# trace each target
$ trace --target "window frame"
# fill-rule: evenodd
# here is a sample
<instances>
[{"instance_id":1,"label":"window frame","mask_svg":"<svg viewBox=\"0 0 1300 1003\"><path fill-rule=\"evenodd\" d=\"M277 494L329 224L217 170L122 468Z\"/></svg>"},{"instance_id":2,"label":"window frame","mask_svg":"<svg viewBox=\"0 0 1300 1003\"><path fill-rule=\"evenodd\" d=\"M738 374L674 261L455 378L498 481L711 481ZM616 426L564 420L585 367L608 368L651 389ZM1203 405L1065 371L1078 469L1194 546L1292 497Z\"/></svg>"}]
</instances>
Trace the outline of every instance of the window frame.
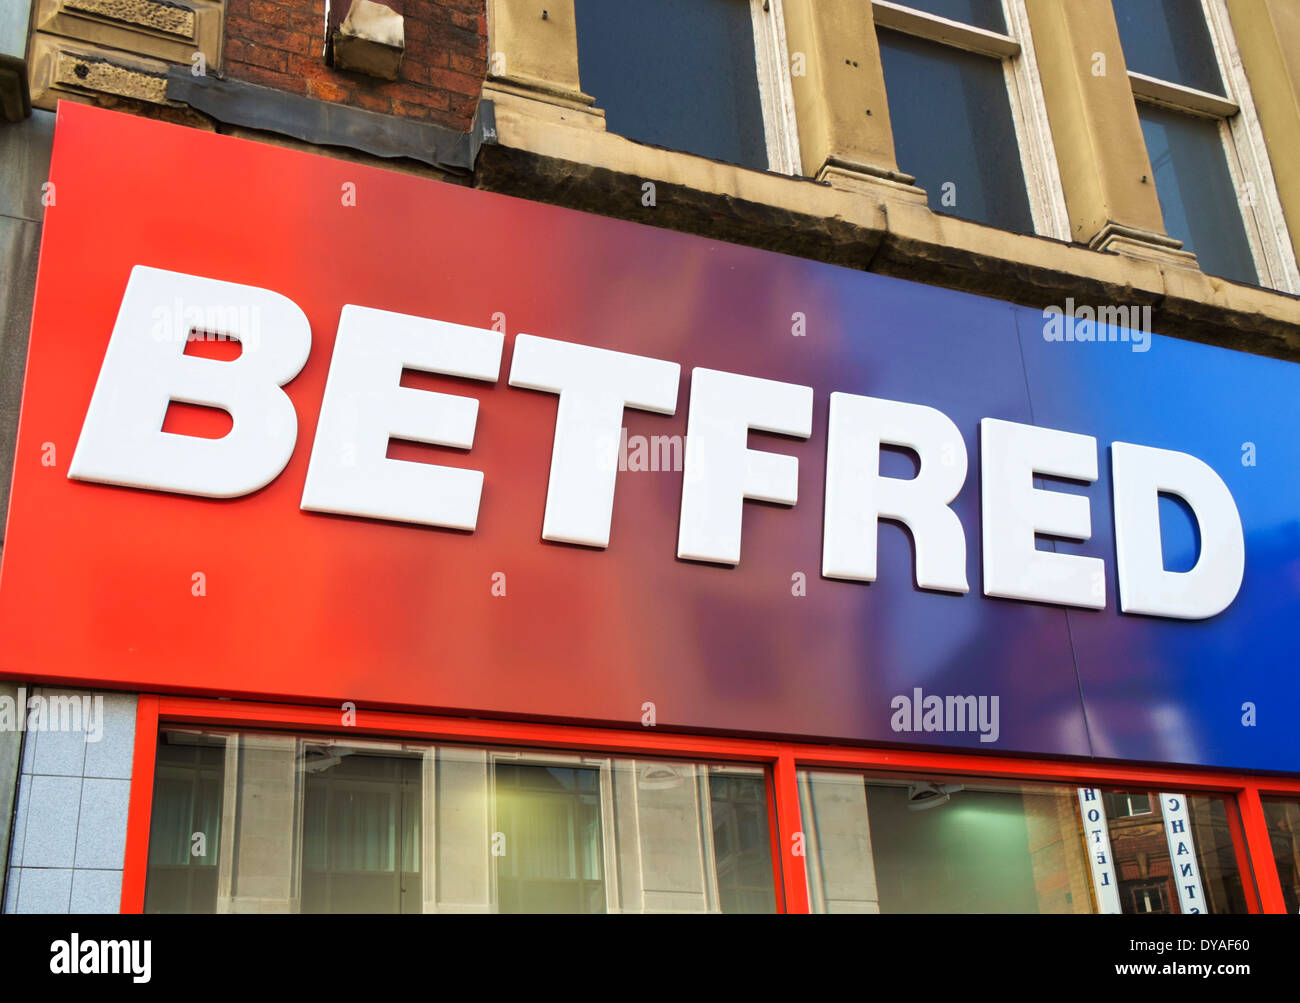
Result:
<instances>
[{"instance_id":1,"label":"window frame","mask_svg":"<svg viewBox=\"0 0 1300 1003\"><path fill-rule=\"evenodd\" d=\"M755 44L756 71L769 163L768 170L779 174L798 177L802 175L802 163L795 109L791 62L788 49L782 0L749 0Z\"/></svg>"},{"instance_id":2,"label":"window frame","mask_svg":"<svg viewBox=\"0 0 1300 1003\"><path fill-rule=\"evenodd\" d=\"M1300 293L1300 270L1282 208L1270 160L1248 80L1241 61L1225 0L1199 0L1225 94L1219 95L1129 70L1127 74L1136 106L1144 103L1186 115L1216 122L1260 287L1288 293Z\"/></svg>"},{"instance_id":3,"label":"window frame","mask_svg":"<svg viewBox=\"0 0 1300 1003\"><path fill-rule=\"evenodd\" d=\"M338 739L408 741L559 752L571 756L654 758L762 769L766 779L777 913L807 913L809 908L797 772L808 769L924 774L949 774L1029 783L1049 782L1091 787L1120 787L1223 796L1238 809L1227 813L1247 901L1252 911L1284 914L1286 910L1259 794L1300 799L1300 776L1257 775L1232 771L1080 760L1058 760L970 751L934 751L666 732L634 725L618 728L443 716L414 712L360 709L353 724L342 726L339 708L146 693L138 695L122 884L121 912L143 912L156 751L160 727L196 727L266 732L285 731Z\"/></svg>"},{"instance_id":4,"label":"window frame","mask_svg":"<svg viewBox=\"0 0 1300 1003\"><path fill-rule=\"evenodd\" d=\"M910 7L905 0L871 0L875 27L893 30L948 47L998 59L1001 63L1035 235L1070 242L1072 238L1067 208L1026 7L1026 0L1000 0L1008 32L1003 34L956 21ZM900 164L898 169L907 171L907 164Z\"/></svg>"}]
</instances>

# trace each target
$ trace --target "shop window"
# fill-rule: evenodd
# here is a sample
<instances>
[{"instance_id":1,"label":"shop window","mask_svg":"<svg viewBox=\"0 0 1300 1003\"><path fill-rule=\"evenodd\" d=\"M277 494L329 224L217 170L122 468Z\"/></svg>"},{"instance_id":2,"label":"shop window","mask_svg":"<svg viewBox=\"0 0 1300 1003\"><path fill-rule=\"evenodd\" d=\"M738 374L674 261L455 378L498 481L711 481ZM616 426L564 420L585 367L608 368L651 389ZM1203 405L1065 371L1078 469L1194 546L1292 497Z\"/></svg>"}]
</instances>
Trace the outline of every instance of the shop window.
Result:
<instances>
[{"instance_id":1,"label":"shop window","mask_svg":"<svg viewBox=\"0 0 1300 1003\"><path fill-rule=\"evenodd\" d=\"M1207 796L1119 791L1106 797L1098 790L958 777L905 778L804 770L799 777L810 903L815 912L950 913L1247 912L1223 800ZM1112 804L1130 812L1126 817L1108 818ZM1148 811L1133 811L1146 800Z\"/></svg>"},{"instance_id":2,"label":"shop window","mask_svg":"<svg viewBox=\"0 0 1300 1003\"><path fill-rule=\"evenodd\" d=\"M899 170L915 175L933 210L1005 229L1069 239L1069 228L1023 1L985 2L978 0L925 0L903 3L875 0L873 6Z\"/></svg>"},{"instance_id":3,"label":"shop window","mask_svg":"<svg viewBox=\"0 0 1300 1003\"><path fill-rule=\"evenodd\" d=\"M692 153L735 164L790 174L800 169L780 0L645 0L641 3L611 3L606 0L575 0L580 84L605 113L608 130L636 141Z\"/></svg>"},{"instance_id":4,"label":"shop window","mask_svg":"<svg viewBox=\"0 0 1300 1003\"><path fill-rule=\"evenodd\" d=\"M1300 800L1290 800L1263 798L1262 802L1270 841L1287 912L1293 915L1300 913Z\"/></svg>"},{"instance_id":5,"label":"shop window","mask_svg":"<svg viewBox=\"0 0 1300 1003\"><path fill-rule=\"evenodd\" d=\"M767 784L762 768L559 753L165 728L159 736L145 902L146 912L773 912L776 905Z\"/></svg>"},{"instance_id":6,"label":"shop window","mask_svg":"<svg viewBox=\"0 0 1300 1003\"><path fill-rule=\"evenodd\" d=\"M1265 285L1291 292L1300 290L1300 276L1275 187L1271 165L1253 106L1248 81L1236 55L1233 31L1223 0L1111 0L1167 232L1197 256L1203 271L1235 281Z\"/></svg>"}]
</instances>

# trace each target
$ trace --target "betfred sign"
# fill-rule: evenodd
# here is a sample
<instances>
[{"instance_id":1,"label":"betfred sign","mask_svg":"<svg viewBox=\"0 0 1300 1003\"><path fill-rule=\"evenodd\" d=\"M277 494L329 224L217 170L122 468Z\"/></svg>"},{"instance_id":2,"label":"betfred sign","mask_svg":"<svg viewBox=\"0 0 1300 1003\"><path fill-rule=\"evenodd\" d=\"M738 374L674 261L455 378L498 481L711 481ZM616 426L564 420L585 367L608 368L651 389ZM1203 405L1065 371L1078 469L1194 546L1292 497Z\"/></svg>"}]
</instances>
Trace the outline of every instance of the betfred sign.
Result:
<instances>
[{"instance_id":1,"label":"betfred sign","mask_svg":"<svg viewBox=\"0 0 1300 1003\"><path fill-rule=\"evenodd\" d=\"M59 114L9 519L0 575L0 674L17 679L306 702L856 741L893 742L891 699L918 690L999 700L998 741L982 744L974 731L925 731L926 745L1290 771L1300 767L1288 713L1300 700L1293 665L1300 583L1296 366L1154 335L1142 354L1119 344L1048 341L1036 310L87 108L64 105ZM620 442L679 442L680 463L624 462ZM236 333L237 351L189 338Z\"/></svg>"},{"instance_id":2,"label":"betfred sign","mask_svg":"<svg viewBox=\"0 0 1300 1003\"><path fill-rule=\"evenodd\" d=\"M298 441L294 405L281 388L301 372L311 350L311 325L297 304L273 291L139 266L131 273L68 476L81 481L231 499L262 489L282 473ZM469 450L473 445L478 399L400 386L407 370L493 383L498 379L504 340L501 332L348 304L343 306L300 508L305 510L474 532L483 485L482 471L387 457L393 438ZM951 504L965 482L968 458L960 430L936 408L836 391L830 399L821 572L825 578L875 582L879 520L892 518L909 529L915 546L915 580L919 589L967 593L966 538ZM1111 445L1120 603L1125 612L1203 620L1225 610L1239 591L1245 560L1242 528L1230 491L1210 466L1184 453L1118 442ZM609 545L617 472L608 445L619 436L627 408L673 416L679 395L680 367L672 362L522 334L516 340L509 385L554 394L558 402L541 540L603 548ZM1091 483L1098 477L1097 443L1089 436L988 418L981 421L984 594L991 596L1104 609L1104 560L1036 549L1040 533L1085 541L1092 536L1089 500L1034 486L1034 477L1055 476ZM693 371L676 557L731 566L739 565L745 499L792 506L798 502L798 460L746 445L751 430L809 439L813 413L813 388L698 367ZM1184 572L1163 566L1158 494L1177 495L1192 510L1202 543L1194 567ZM221 409L232 418L232 431L215 439L162 430L172 400ZM195 335L234 340L242 349L234 360L214 360L185 354ZM908 448L920 461L913 477L881 476L881 448ZM195 325L158 325L168 303L193 304ZM202 304L233 304L237 322L214 329Z\"/></svg>"}]
</instances>

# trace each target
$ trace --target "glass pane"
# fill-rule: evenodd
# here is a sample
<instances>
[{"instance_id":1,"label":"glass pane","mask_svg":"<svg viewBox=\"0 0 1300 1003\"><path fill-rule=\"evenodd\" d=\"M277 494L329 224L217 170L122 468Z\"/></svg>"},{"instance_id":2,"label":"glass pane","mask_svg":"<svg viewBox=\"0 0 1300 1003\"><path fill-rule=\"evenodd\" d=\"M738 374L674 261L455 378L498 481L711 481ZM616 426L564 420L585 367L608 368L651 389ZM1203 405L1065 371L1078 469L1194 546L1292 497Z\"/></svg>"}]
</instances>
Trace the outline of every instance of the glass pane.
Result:
<instances>
[{"instance_id":1,"label":"glass pane","mask_svg":"<svg viewBox=\"0 0 1300 1003\"><path fill-rule=\"evenodd\" d=\"M962 778L881 778L844 773L800 771L802 826L807 841L809 898L815 911L944 913L1247 912L1222 799L1132 791L1117 799L1095 790ZM1111 804L1133 812L1117 819L1106 816Z\"/></svg>"},{"instance_id":2,"label":"glass pane","mask_svg":"<svg viewBox=\"0 0 1300 1003\"><path fill-rule=\"evenodd\" d=\"M759 768L505 751L404 742L333 740L320 737L163 731L159 740L145 907L150 912L665 912L774 912L776 900L765 778Z\"/></svg>"},{"instance_id":3,"label":"glass pane","mask_svg":"<svg viewBox=\"0 0 1300 1003\"><path fill-rule=\"evenodd\" d=\"M498 842L497 869L497 903L499 912L554 913L606 912L605 883L601 864L603 851L597 769L578 769L499 763L495 766L495 804Z\"/></svg>"},{"instance_id":4,"label":"glass pane","mask_svg":"<svg viewBox=\"0 0 1300 1003\"><path fill-rule=\"evenodd\" d=\"M1241 206L1233 184L1217 122L1139 103L1138 109L1167 233L1183 241L1184 248L1197 254L1202 271L1240 282L1258 284L1258 279L1245 230Z\"/></svg>"},{"instance_id":5,"label":"glass pane","mask_svg":"<svg viewBox=\"0 0 1300 1003\"><path fill-rule=\"evenodd\" d=\"M1218 66L1210 34L1200 0L1112 0L1128 69L1149 76L1220 95L1226 94Z\"/></svg>"},{"instance_id":6,"label":"glass pane","mask_svg":"<svg viewBox=\"0 0 1300 1003\"><path fill-rule=\"evenodd\" d=\"M178 734L175 742L160 743L156 758L145 912L210 912L216 910L217 882L216 864L220 842L221 798L225 768L225 739L218 736Z\"/></svg>"},{"instance_id":7,"label":"glass pane","mask_svg":"<svg viewBox=\"0 0 1300 1003\"><path fill-rule=\"evenodd\" d=\"M1287 912L1293 915L1300 912L1300 800L1263 799L1263 805L1267 828L1280 881Z\"/></svg>"},{"instance_id":8,"label":"glass pane","mask_svg":"<svg viewBox=\"0 0 1300 1003\"><path fill-rule=\"evenodd\" d=\"M382 755L368 749L305 743L298 760L304 779L301 911L311 913L364 913L419 912L422 892L419 846L419 800L422 762L418 754Z\"/></svg>"},{"instance_id":9,"label":"glass pane","mask_svg":"<svg viewBox=\"0 0 1300 1003\"><path fill-rule=\"evenodd\" d=\"M899 0L906 6L952 20L993 31L1006 34L1006 27L1001 0Z\"/></svg>"},{"instance_id":10,"label":"glass pane","mask_svg":"<svg viewBox=\"0 0 1300 1003\"><path fill-rule=\"evenodd\" d=\"M720 903L722 912L774 913L773 868L770 852L767 797L762 776L727 776L714 773L709 779L712 827Z\"/></svg>"},{"instance_id":11,"label":"glass pane","mask_svg":"<svg viewBox=\"0 0 1300 1003\"><path fill-rule=\"evenodd\" d=\"M769 166L757 76L753 28L749 0L644 0L638 3L615 3L608 0L577 0L575 6L581 87L606 114L607 130L634 140L760 169Z\"/></svg>"},{"instance_id":12,"label":"glass pane","mask_svg":"<svg viewBox=\"0 0 1300 1003\"><path fill-rule=\"evenodd\" d=\"M1018 232L1033 233L1033 225L1001 61L882 29L878 32L897 158L900 170L913 175L927 192L931 209Z\"/></svg>"}]
</instances>

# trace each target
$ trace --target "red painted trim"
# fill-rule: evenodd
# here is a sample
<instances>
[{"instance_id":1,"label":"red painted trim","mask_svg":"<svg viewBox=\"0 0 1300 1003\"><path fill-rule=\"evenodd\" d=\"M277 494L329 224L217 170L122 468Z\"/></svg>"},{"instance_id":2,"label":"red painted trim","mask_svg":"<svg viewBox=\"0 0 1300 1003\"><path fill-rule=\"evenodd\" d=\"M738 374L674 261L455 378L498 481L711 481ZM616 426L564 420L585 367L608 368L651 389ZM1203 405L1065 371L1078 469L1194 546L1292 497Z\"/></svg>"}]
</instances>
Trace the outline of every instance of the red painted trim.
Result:
<instances>
[{"instance_id":1,"label":"red painted trim","mask_svg":"<svg viewBox=\"0 0 1300 1003\"><path fill-rule=\"evenodd\" d=\"M354 725L344 726L340 708L177 696L141 696L137 718L134 778L152 778L158 724L167 722L251 728L415 738L426 740L676 757L702 761L748 762L766 765L770 778L769 818L778 883L778 910L802 914L810 911L804 856L793 856L792 835L801 830L797 771L807 767L928 776L981 776L1082 786L1108 786L1215 793L1236 800L1237 812L1229 804L1229 825L1250 911L1284 912L1284 904L1259 801L1260 790L1285 796L1300 796L1300 777L1267 777L1204 769L1040 759L1003 755L844 746L568 725L451 717L358 709ZM122 904L123 912L143 910L152 782L132 783Z\"/></svg>"},{"instance_id":2,"label":"red painted trim","mask_svg":"<svg viewBox=\"0 0 1300 1003\"><path fill-rule=\"evenodd\" d=\"M663 733L651 729L623 730L470 718L461 718L357 709L355 723L344 727L340 708L273 704L165 696L158 698L161 721L324 732L335 736L351 733L505 745L521 745L623 753L653 753L672 756L754 762L773 762L782 746L774 742Z\"/></svg>"},{"instance_id":3,"label":"red painted trim","mask_svg":"<svg viewBox=\"0 0 1300 1003\"><path fill-rule=\"evenodd\" d=\"M786 911L792 913L809 913L810 907L807 883L796 765L795 758L790 751L780 755L773 767L773 789L779 826L780 856Z\"/></svg>"},{"instance_id":4,"label":"red painted trim","mask_svg":"<svg viewBox=\"0 0 1300 1003\"><path fill-rule=\"evenodd\" d=\"M1258 886L1263 912L1286 914L1286 905L1272 850L1258 786L1248 785L1238 797L1248 852L1254 865L1253 870Z\"/></svg>"},{"instance_id":5,"label":"red painted trim","mask_svg":"<svg viewBox=\"0 0 1300 1003\"><path fill-rule=\"evenodd\" d=\"M132 769L129 797L120 911L124 913L142 913L144 908L149 836L159 719L159 697L142 693L137 700Z\"/></svg>"}]
</instances>

